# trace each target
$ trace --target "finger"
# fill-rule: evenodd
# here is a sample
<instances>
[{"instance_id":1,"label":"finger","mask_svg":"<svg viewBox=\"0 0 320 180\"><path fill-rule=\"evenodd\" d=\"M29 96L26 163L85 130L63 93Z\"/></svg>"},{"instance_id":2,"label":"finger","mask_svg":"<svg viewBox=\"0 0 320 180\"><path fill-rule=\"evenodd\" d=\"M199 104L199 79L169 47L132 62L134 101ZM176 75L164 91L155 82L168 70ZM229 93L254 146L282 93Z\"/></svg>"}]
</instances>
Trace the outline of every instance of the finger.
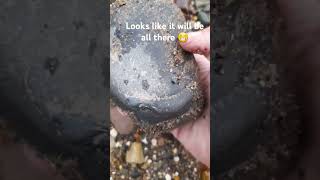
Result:
<instances>
[{"instance_id":1,"label":"finger","mask_svg":"<svg viewBox=\"0 0 320 180\"><path fill-rule=\"evenodd\" d=\"M198 66L198 74L199 80L203 89L205 92L205 93L209 100L210 98L210 63L208 59L205 56L197 54L194 54L195 59Z\"/></svg>"},{"instance_id":2,"label":"finger","mask_svg":"<svg viewBox=\"0 0 320 180\"><path fill-rule=\"evenodd\" d=\"M173 130L171 132L180 143L199 161L203 163L209 167L210 169L210 124L209 107L204 114L208 116L202 116L197 120L189 123L183 126Z\"/></svg>"},{"instance_id":3,"label":"finger","mask_svg":"<svg viewBox=\"0 0 320 180\"><path fill-rule=\"evenodd\" d=\"M180 42L181 47L187 51L198 54L202 54L206 56L209 56L210 54L210 27L200 31L188 33L188 38L187 42Z\"/></svg>"}]
</instances>

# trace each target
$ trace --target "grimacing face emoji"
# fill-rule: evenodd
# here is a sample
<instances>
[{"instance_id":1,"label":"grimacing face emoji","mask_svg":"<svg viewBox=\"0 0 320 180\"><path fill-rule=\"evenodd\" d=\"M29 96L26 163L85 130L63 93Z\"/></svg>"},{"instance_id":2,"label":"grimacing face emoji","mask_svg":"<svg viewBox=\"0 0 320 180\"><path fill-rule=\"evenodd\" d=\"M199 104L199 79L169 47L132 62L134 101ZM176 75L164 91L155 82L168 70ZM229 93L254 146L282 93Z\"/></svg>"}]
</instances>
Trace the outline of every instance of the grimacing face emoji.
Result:
<instances>
[{"instance_id":1,"label":"grimacing face emoji","mask_svg":"<svg viewBox=\"0 0 320 180\"><path fill-rule=\"evenodd\" d=\"M180 34L179 32L178 38L179 42L185 43L186 41L187 43L188 38L188 34L183 32L181 32Z\"/></svg>"}]
</instances>

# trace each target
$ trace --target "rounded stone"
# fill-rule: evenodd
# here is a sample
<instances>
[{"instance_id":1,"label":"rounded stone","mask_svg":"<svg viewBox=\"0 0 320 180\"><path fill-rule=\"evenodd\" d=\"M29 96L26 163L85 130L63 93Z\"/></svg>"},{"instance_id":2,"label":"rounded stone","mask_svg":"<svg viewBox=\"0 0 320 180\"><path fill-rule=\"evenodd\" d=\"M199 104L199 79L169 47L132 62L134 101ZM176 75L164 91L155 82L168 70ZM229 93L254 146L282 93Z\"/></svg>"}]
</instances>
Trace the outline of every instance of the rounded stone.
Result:
<instances>
[{"instance_id":1,"label":"rounded stone","mask_svg":"<svg viewBox=\"0 0 320 180\"><path fill-rule=\"evenodd\" d=\"M182 50L176 39L173 41L157 41L153 39L150 41L143 41L141 37L147 35L172 36L176 37L181 32L177 29L152 29L152 23L157 23L168 26L170 22L176 25L183 24L185 20L181 10L176 7L172 2L163 0L157 1L143 1L129 0L122 3L115 1L111 6L111 17L110 42L111 46L110 63L111 78L110 80L111 98L118 106L127 111L138 124L147 131L152 133L166 131L173 128L182 123L195 119L201 113L204 102L203 98L196 75L197 69L193 55ZM132 24L145 28L143 29L134 29L130 28Z\"/></svg>"}]
</instances>

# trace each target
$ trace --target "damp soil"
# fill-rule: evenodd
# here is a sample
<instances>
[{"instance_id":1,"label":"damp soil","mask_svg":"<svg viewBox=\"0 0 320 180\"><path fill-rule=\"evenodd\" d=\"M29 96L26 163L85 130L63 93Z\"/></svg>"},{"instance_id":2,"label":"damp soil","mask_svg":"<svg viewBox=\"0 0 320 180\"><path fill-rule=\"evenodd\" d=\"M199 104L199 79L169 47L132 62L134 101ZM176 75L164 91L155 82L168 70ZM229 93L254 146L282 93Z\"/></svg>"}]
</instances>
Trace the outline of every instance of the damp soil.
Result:
<instances>
[{"instance_id":1,"label":"damp soil","mask_svg":"<svg viewBox=\"0 0 320 180\"><path fill-rule=\"evenodd\" d=\"M215 59L213 69L215 76L219 76L223 79L227 80L236 77L236 81L240 81L245 85L264 92L265 101L268 108L265 116L259 119L259 124L255 129L257 136L248 138L253 139L257 138L250 151L244 155L232 165L217 174L219 180L261 180L280 179L284 176L292 169L295 161L299 154L299 139L302 132L300 124L300 114L299 107L296 103L294 91L288 82L284 68L278 65L278 55L279 49L277 44L278 28L282 21L276 16L274 4L268 1L258 0L247 1L235 0L229 1L214 1L214 8L211 12L214 18L213 21L216 26L213 34L215 43L213 48ZM227 60L236 62L241 60L241 67L239 72L236 72L231 68L223 66ZM233 150L241 154L241 139L239 139L240 145ZM226 159L223 161L232 161L232 159ZM219 164L213 164L219 167Z\"/></svg>"}]
</instances>

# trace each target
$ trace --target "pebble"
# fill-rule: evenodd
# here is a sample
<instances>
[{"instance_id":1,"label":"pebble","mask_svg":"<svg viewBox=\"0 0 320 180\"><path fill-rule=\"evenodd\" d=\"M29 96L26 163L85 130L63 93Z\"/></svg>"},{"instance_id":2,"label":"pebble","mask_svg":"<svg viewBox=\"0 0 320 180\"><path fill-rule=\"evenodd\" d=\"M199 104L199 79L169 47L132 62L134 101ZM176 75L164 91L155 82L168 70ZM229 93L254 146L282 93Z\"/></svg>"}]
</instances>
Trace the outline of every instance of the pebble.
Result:
<instances>
[{"instance_id":1,"label":"pebble","mask_svg":"<svg viewBox=\"0 0 320 180\"><path fill-rule=\"evenodd\" d=\"M165 175L165 180L171 180L171 176L168 174Z\"/></svg>"},{"instance_id":2,"label":"pebble","mask_svg":"<svg viewBox=\"0 0 320 180\"><path fill-rule=\"evenodd\" d=\"M141 174L136 168L132 171L131 176L133 178L137 178L141 176Z\"/></svg>"},{"instance_id":3,"label":"pebble","mask_svg":"<svg viewBox=\"0 0 320 180\"><path fill-rule=\"evenodd\" d=\"M140 164L144 163L145 160L144 155L142 149L142 144L139 142L135 142L133 143L132 143L129 149L126 153L126 162L134 164Z\"/></svg>"},{"instance_id":4,"label":"pebble","mask_svg":"<svg viewBox=\"0 0 320 180\"><path fill-rule=\"evenodd\" d=\"M142 140L143 143L147 145L148 143L147 139L146 138L145 136Z\"/></svg>"},{"instance_id":5,"label":"pebble","mask_svg":"<svg viewBox=\"0 0 320 180\"><path fill-rule=\"evenodd\" d=\"M131 144L131 141L127 141L126 144L128 146L132 145Z\"/></svg>"},{"instance_id":6,"label":"pebble","mask_svg":"<svg viewBox=\"0 0 320 180\"><path fill-rule=\"evenodd\" d=\"M175 156L174 159L175 162L179 162L180 158L177 156Z\"/></svg>"},{"instance_id":7,"label":"pebble","mask_svg":"<svg viewBox=\"0 0 320 180\"><path fill-rule=\"evenodd\" d=\"M163 139L162 137L158 139L158 144L159 146L163 146L165 143L164 137Z\"/></svg>"},{"instance_id":8,"label":"pebble","mask_svg":"<svg viewBox=\"0 0 320 180\"><path fill-rule=\"evenodd\" d=\"M152 158L154 160L158 159L156 158L158 157L154 154Z\"/></svg>"},{"instance_id":9,"label":"pebble","mask_svg":"<svg viewBox=\"0 0 320 180\"><path fill-rule=\"evenodd\" d=\"M177 154L178 151L177 148L174 148L173 150L173 154Z\"/></svg>"},{"instance_id":10,"label":"pebble","mask_svg":"<svg viewBox=\"0 0 320 180\"><path fill-rule=\"evenodd\" d=\"M150 166L150 164L146 163L144 163L141 167L142 169L147 170L147 168L151 167Z\"/></svg>"},{"instance_id":11,"label":"pebble","mask_svg":"<svg viewBox=\"0 0 320 180\"><path fill-rule=\"evenodd\" d=\"M208 26L210 23L210 16L206 13L202 11L199 11L198 14L198 18L201 23L205 26Z\"/></svg>"},{"instance_id":12,"label":"pebble","mask_svg":"<svg viewBox=\"0 0 320 180\"><path fill-rule=\"evenodd\" d=\"M116 138L116 137L118 134L118 133L113 127L110 131L110 133L111 137Z\"/></svg>"},{"instance_id":13,"label":"pebble","mask_svg":"<svg viewBox=\"0 0 320 180\"><path fill-rule=\"evenodd\" d=\"M157 140L156 139L153 139L151 140L152 146L157 146Z\"/></svg>"},{"instance_id":14,"label":"pebble","mask_svg":"<svg viewBox=\"0 0 320 180\"><path fill-rule=\"evenodd\" d=\"M122 143L120 142L116 142L115 147L122 147Z\"/></svg>"}]
</instances>

